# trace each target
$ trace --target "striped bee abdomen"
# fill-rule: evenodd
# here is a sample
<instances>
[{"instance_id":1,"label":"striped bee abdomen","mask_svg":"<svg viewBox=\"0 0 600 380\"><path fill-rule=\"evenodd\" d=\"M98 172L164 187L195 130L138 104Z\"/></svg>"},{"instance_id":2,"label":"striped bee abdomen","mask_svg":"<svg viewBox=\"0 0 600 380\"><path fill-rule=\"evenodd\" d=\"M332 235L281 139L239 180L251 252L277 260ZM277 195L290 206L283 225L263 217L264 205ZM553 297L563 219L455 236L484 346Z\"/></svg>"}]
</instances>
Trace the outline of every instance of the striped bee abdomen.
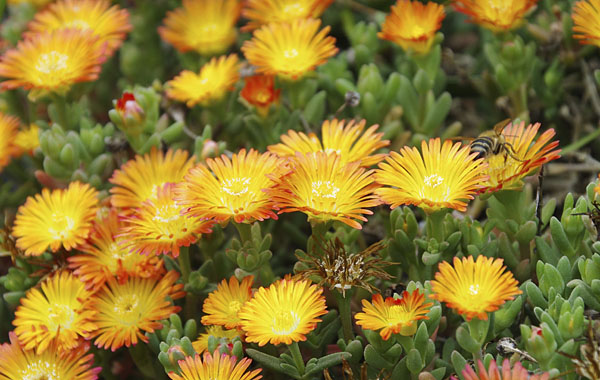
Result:
<instances>
[{"instance_id":1,"label":"striped bee abdomen","mask_svg":"<svg viewBox=\"0 0 600 380\"><path fill-rule=\"evenodd\" d=\"M472 141L470 148L470 153L477 153L476 159L483 158L490 154L494 149L494 145L496 145L491 137L485 136L481 136Z\"/></svg>"}]
</instances>

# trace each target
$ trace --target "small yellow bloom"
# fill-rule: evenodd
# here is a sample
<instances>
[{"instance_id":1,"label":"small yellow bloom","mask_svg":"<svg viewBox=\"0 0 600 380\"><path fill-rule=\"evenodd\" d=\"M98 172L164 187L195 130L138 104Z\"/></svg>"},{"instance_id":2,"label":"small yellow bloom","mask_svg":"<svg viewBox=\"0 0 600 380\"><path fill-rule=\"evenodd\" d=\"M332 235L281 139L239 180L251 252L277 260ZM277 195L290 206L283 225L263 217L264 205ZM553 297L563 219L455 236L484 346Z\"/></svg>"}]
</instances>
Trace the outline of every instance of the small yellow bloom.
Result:
<instances>
[{"instance_id":1,"label":"small yellow bloom","mask_svg":"<svg viewBox=\"0 0 600 380\"><path fill-rule=\"evenodd\" d=\"M485 320L489 317L486 313L495 311L508 300L513 300L514 296L522 293L510 270L505 272L506 268L503 264L503 260L490 258L480 255L475 262L472 256L460 259L455 257L453 262L454 267L445 261L440 264L438 271L431 283L433 294L429 297L444 303L450 308L454 309L460 314L464 315L467 320L474 318Z\"/></svg>"},{"instance_id":2,"label":"small yellow bloom","mask_svg":"<svg viewBox=\"0 0 600 380\"><path fill-rule=\"evenodd\" d=\"M24 154L33 155L34 150L39 147L39 127L35 124L31 124L29 127L20 129L16 136L14 138L14 144L17 151L14 156L20 156Z\"/></svg>"},{"instance_id":3,"label":"small yellow bloom","mask_svg":"<svg viewBox=\"0 0 600 380\"><path fill-rule=\"evenodd\" d=\"M278 176L282 169L283 161L271 153L260 154L252 149L247 152L243 148L230 159L224 155L219 158L205 160L208 169L204 164L200 164L190 170L177 190L177 201L185 208L184 213L190 216L213 219L219 222L224 222L232 219L237 222L261 220L277 217L273 210L273 199L262 189L268 189L274 186L276 182L268 176Z\"/></svg>"},{"instance_id":4,"label":"small yellow bloom","mask_svg":"<svg viewBox=\"0 0 600 380\"><path fill-rule=\"evenodd\" d=\"M511 30L521 25L525 13L535 6L538 0L453 0L452 2L456 10L465 14L471 17L471 21L495 32Z\"/></svg>"},{"instance_id":5,"label":"small yellow bloom","mask_svg":"<svg viewBox=\"0 0 600 380\"><path fill-rule=\"evenodd\" d=\"M36 14L34 18L28 26L28 30L25 34L25 38L31 38L40 33L48 33L56 30L71 29L77 29L91 32L98 37L97 43L101 45L106 44L106 54L110 56L121 45L127 34L132 28L129 22L129 15L127 10L121 9L116 5L111 7L111 2L107 0L59 0Z\"/></svg>"},{"instance_id":6,"label":"small yellow bloom","mask_svg":"<svg viewBox=\"0 0 600 380\"><path fill-rule=\"evenodd\" d=\"M167 375L173 380L258 380L263 377L259 374L262 369L257 369L250 372L246 372L252 361L252 359L244 358L238 362L236 358L225 354L220 354L217 349L212 355L206 351L202 359L197 354L192 357L185 357L185 359L177 361L181 371L181 375L171 372Z\"/></svg>"},{"instance_id":7,"label":"small yellow bloom","mask_svg":"<svg viewBox=\"0 0 600 380\"><path fill-rule=\"evenodd\" d=\"M512 368L509 359L504 359L501 369L499 369L495 360L491 360L488 370L486 371L484 363L479 359L477 365L478 371L477 375L470 364L466 364L462 373L465 380L547 380L550 378L550 374L546 372L540 374L530 375L529 371L522 366L521 362L516 362Z\"/></svg>"},{"instance_id":8,"label":"small yellow bloom","mask_svg":"<svg viewBox=\"0 0 600 380\"><path fill-rule=\"evenodd\" d=\"M246 341L258 343L260 347L268 343L275 345L282 343L288 345L294 342L306 340L306 335L316 328L317 323L321 321L318 317L326 313L326 305L324 296L322 295L323 289L311 284L310 280L297 280L289 278L285 278L274 283L266 289L262 287L255 293L252 299L245 304L239 314L242 321L242 328L246 333Z\"/></svg>"},{"instance_id":9,"label":"small yellow bloom","mask_svg":"<svg viewBox=\"0 0 600 380\"><path fill-rule=\"evenodd\" d=\"M318 152L335 153L341 156L342 164L359 161L361 166L368 167L377 163L384 158L384 154L371 154L377 150L390 144L388 140L382 140L383 133L375 133L379 125L373 125L363 132L366 123L364 119L356 123L353 119L347 123L343 120L324 120L322 127L322 143L314 133L307 135L301 132L289 130L287 135L281 135L281 143L269 146L268 150L282 157L294 157L297 152L303 153Z\"/></svg>"},{"instance_id":10,"label":"small yellow bloom","mask_svg":"<svg viewBox=\"0 0 600 380\"><path fill-rule=\"evenodd\" d=\"M425 303L425 296L417 289L410 293L404 291L401 298L386 297L385 302L380 294L375 294L372 299L372 304L364 299L362 300L363 312L355 314L356 323L365 329L372 330L380 330L381 339L388 340L392 333L408 336L413 335L417 330L416 321L423 319L429 319L426 315L433 303Z\"/></svg>"},{"instance_id":11,"label":"small yellow bloom","mask_svg":"<svg viewBox=\"0 0 600 380\"><path fill-rule=\"evenodd\" d=\"M222 327L222 326L216 325L212 326L206 326L206 332L201 334L196 341L192 342L193 347L197 354L201 354L208 349L208 341L211 336L215 337L221 342L225 342L229 344L234 338L238 337L242 340L244 333L236 329L227 330Z\"/></svg>"},{"instance_id":12,"label":"small yellow bloom","mask_svg":"<svg viewBox=\"0 0 600 380\"><path fill-rule=\"evenodd\" d=\"M445 15L444 9L443 5L432 2L425 4L417 1L403 0L398 0L395 6L391 6L391 13L387 16L382 28L382 32L378 33L378 37L383 39L392 41L399 45L405 50L411 50L423 55L430 50L436 33L440 28Z\"/></svg>"},{"instance_id":13,"label":"small yellow bloom","mask_svg":"<svg viewBox=\"0 0 600 380\"><path fill-rule=\"evenodd\" d=\"M164 41L168 42L181 52L195 51L203 55L213 55L225 52L230 45L234 43L237 35L235 25L240 15L242 2L235 0L183 0L183 6L167 13L167 17L163 21L164 26L159 27L158 31Z\"/></svg>"},{"instance_id":14,"label":"small yellow bloom","mask_svg":"<svg viewBox=\"0 0 600 380\"><path fill-rule=\"evenodd\" d=\"M188 159L189 153L184 150L168 151L164 153L154 147L149 154L142 156L137 156L133 159L122 165L120 169L115 171L109 181L116 186L110 189L111 197L111 204L117 208L134 209L140 207L142 203L147 200L156 200L158 189L162 187L165 183L177 183L183 180L186 173L193 165L193 159Z\"/></svg>"},{"instance_id":15,"label":"small yellow bloom","mask_svg":"<svg viewBox=\"0 0 600 380\"><path fill-rule=\"evenodd\" d=\"M24 205L19 207L12 232L17 241L17 247L25 251L26 255L40 256L49 246L54 253L62 246L68 251L84 243L90 232L98 207L97 191L88 185L77 182L72 182L67 189L50 190L45 188L42 192L34 197L28 197Z\"/></svg>"},{"instance_id":16,"label":"small yellow bloom","mask_svg":"<svg viewBox=\"0 0 600 380\"><path fill-rule=\"evenodd\" d=\"M56 341L56 350L63 352L69 351L79 346L81 337L88 339L97 327L93 320L96 312L89 307L92 292L86 289L84 283L67 271L61 271L43 281L40 288L31 288L21 300L21 305L17 308L13 322L16 334L26 350L35 350L37 354L41 354Z\"/></svg>"},{"instance_id":17,"label":"small yellow bloom","mask_svg":"<svg viewBox=\"0 0 600 380\"><path fill-rule=\"evenodd\" d=\"M233 54L228 56L215 57L208 63L201 68L199 74L186 70L182 71L179 75L166 84L167 89L166 94L169 98L185 103L190 108L197 104L205 106L220 100L231 90L239 78L239 74L240 64L237 55Z\"/></svg>"},{"instance_id":18,"label":"small yellow bloom","mask_svg":"<svg viewBox=\"0 0 600 380\"><path fill-rule=\"evenodd\" d=\"M113 278L108 278L107 283L92 299L91 307L99 312L93 320L99 328L95 333L96 338L94 344L100 348L115 350L123 346L129 347L138 344L138 340L148 343L148 339L143 332L153 333L156 329L160 330L164 326L159 322L166 319L173 313L177 313L181 308L173 305L171 300L184 297L183 284L174 284L180 275L175 271L170 271L160 279L129 277L125 283L120 284Z\"/></svg>"},{"instance_id":19,"label":"small yellow bloom","mask_svg":"<svg viewBox=\"0 0 600 380\"><path fill-rule=\"evenodd\" d=\"M422 154L414 147L403 147L399 153L393 151L384 163L380 163L375 175L377 183L386 186L375 191L391 208L411 204L422 208L429 213L444 208L452 208L461 211L466 211L466 200L471 199L478 189L482 188L481 182L487 178L484 174L485 167L482 163L482 159L474 160L475 154L471 154L468 146L463 146L459 143L453 144L446 140L442 146L439 138L422 141Z\"/></svg>"},{"instance_id":20,"label":"small yellow bloom","mask_svg":"<svg viewBox=\"0 0 600 380\"><path fill-rule=\"evenodd\" d=\"M56 349L55 343L48 349L39 354L34 351L25 349L18 340L14 333L10 331L9 335L10 343L0 344L0 376L3 380L24 379L45 379L96 380L102 369L101 367L92 367L94 361L94 357L91 353L86 355L89 346L82 344L77 348L65 353Z\"/></svg>"},{"instance_id":21,"label":"small yellow bloom","mask_svg":"<svg viewBox=\"0 0 600 380\"><path fill-rule=\"evenodd\" d=\"M18 130L20 123L20 121L17 117L4 114L5 113L0 112L0 171L7 165L9 164L12 156L17 155L18 151L18 147L16 146L15 141L18 135Z\"/></svg>"},{"instance_id":22,"label":"small yellow bloom","mask_svg":"<svg viewBox=\"0 0 600 380\"><path fill-rule=\"evenodd\" d=\"M315 18L319 17L334 0L247 0L243 12L243 17L251 21L241 30L253 30L261 26L272 22L277 23L284 23L293 21L298 19Z\"/></svg>"},{"instance_id":23,"label":"small yellow bloom","mask_svg":"<svg viewBox=\"0 0 600 380\"><path fill-rule=\"evenodd\" d=\"M580 40L581 44L593 44L600 47L600 0L583 0L575 3L573 7L572 19L574 24L573 29L573 37Z\"/></svg>"},{"instance_id":24,"label":"small yellow bloom","mask_svg":"<svg viewBox=\"0 0 600 380\"><path fill-rule=\"evenodd\" d=\"M209 294L203 305L203 313L205 313L201 320L202 325L221 325L228 329L232 329L240 326L241 322L238 314L243 305L252 297L252 290L253 276L246 276L240 284L236 277L232 276L229 280L229 284L225 278L218 286L217 289Z\"/></svg>"},{"instance_id":25,"label":"small yellow bloom","mask_svg":"<svg viewBox=\"0 0 600 380\"><path fill-rule=\"evenodd\" d=\"M0 87L4 89L14 89L19 87L35 90L30 96L36 97L51 92L63 94L67 92L72 84L79 82L86 82L96 80L101 70L101 65L105 58L105 50L97 43L98 39L92 32L75 29L66 29L47 33L36 34L32 38L19 41L17 47L6 52L0 59L0 76L8 79L0 83Z\"/></svg>"},{"instance_id":26,"label":"small yellow bloom","mask_svg":"<svg viewBox=\"0 0 600 380\"><path fill-rule=\"evenodd\" d=\"M268 75L278 75L295 80L327 61L327 59L335 55L338 50L335 46L335 38L327 35L330 29L329 25L318 32L322 21L314 19L301 19L286 23L273 23L266 25L255 31L251 40L243 42L242 50L248 62L257 67L257 72Z\"/></svg>"}]
</instances>

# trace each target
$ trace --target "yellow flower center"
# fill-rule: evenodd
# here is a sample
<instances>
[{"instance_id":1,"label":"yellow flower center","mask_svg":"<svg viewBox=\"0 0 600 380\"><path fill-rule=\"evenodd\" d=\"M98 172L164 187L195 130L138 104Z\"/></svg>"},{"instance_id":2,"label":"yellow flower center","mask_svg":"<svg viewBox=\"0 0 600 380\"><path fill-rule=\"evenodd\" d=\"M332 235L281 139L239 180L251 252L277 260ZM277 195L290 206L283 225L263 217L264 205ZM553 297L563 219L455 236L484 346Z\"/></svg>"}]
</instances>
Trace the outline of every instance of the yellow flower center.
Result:
<instances>
[{"instance_id":1,"label":"yellow flower center","mask_svg":"<svg viewBox=\"0 0 600 380\"><path fill-rule=\"evenodd\" d=\"M232 178L223 180L223 183L221 187L222 191L232 196L239 196L245 194L249 192L249 185L252 178L246 177L240 177L238 178Z\"/></svg>"},{"instance_id":2,"label":"yellow flower center","mask_svg":"<svg viewBox=\"0 0 600 380\"><path fill-rule=\"evenodd\" d=\"M274 317L272 323L271 329L274 334L279 335L288 335L295 331L299 327L300 319L297 313L291 310L279 310Z\"/></svg>"},{"instance_id":3,"label":"yellow flower center","mask_svg":"<svg viewBox=\"0 0 600 380\"><path fill-rule=\"evenodd\" d=\"M180 218L180 208L174 203L166 205L161 207L157 208L156 213L152 219L152 220L160 223L167 224L176 221Z\"/></svg>"},{"instance_id":4,"label":"yellow flower center","mask_svg":"<svg viewBox=\"0 0 600 380\"><path fill-rule=\"evenodd\" d=\"M24 380L57 380L61 378L61 374L57 371L55 363L51 363L47 361L40 360L38 361L29 363L25 368L20 371L21 378Z\"/></svg>"},{"instance_id":5,"label":"yellow flower center","mask_svg":"<svg viewBox=\"0 0 600 380\"><path fill-rule=\"evenodd\" d=\"M340 189L336 186L334 182L330 181L312 181L312 194L313 198L318 198L319 200L328 199L336 199Z\"/></svg>"},{"instance_id":6,"label":"yellow flower center","mask_svg":"<svg viewBox=\"0 0 600 380\"><path fill-rule=\"evenodd\" d=\"M296 17L296 15L305 13L305 9L300 2L296 2L294 3L288 4L283 7L282 12L285 16L286 18L290 18L291 19Z\"/></svg>"},{"instance_id":7,"label":"yellow flower center","mask_svg":"<svg viewBox=\"0 0 600 380\"><path fill-rule=\"evenodd\" d=\"M36 70L42 73L46 74L55 73L59 71L65 70L68 66L69 57L67 55L60 53L56 51L52 51L48 53L41 54L35 66Z\"/></svg>"},{"instance_id":8,"label":"yellow flower center","mask_svg":"<svg viewBox=\"0 0 600 380\"><path fill-rule=\"evenodd\" d=\"M140 310L140 304L138 296L134 294L130 294L116 298L114 305L113 312L117 320L119 320L121 324L125 325L132 326L137 324L140 318L141 311Z\"/></svg>"},{"instance_id":9,"label":"yellow flower center","mask_svg":"<svg viewBox=\"0 0 600 380\"><path fill-rule=\"evenodd\" d=\"M75 314L73 310L69 305L59 304L54 304L49 307L48 312L47 318L48 324L47 323L48 330L55 332L60 328L63 329L70 329L75 319Z\"/></svg>"},{"instance_id":10,"label":"yellow flower center","mask_svg":"<svg viewBox=\"0 0 600 380\"><path fill-rule=\"evenodd\" d=\"M74 19L65 23L65 27L78 29L85 30L90 29L90 25L85 21L80 19Z\"/></svg>"},{"instance_id":11,"label":"yellow flower center","mask_svg":"<svg viewBox=\"0 0 600 380\"><path fill-rule=\"evenodd\" d=\"M75 220L69 216L54 213L52 216L52 222L50 227L48 227L48 232L54 240L65 240L71 233L75 226Z\"/></svg>"},{"instance_id":12,"label":"yellow flower center","mask_svg":"<svg viewBox=\"0 0 600 380\"><path fill-rule=\"evenodd\" d=\"M389 315L387 319L387 326L394 326L400 324L405 324L412 321L413 317L412 313L408 312L405 308L398 305L394 305L389 308Z\"/></svg>"},{"instance_id":13,"label":"yellow flower center","mask_svg":"<svg viewBox=\"0 0 600 380\"><path fill-rule=\"evenodd\" d=\"M255 95L255 100L259 103L264 103L270 100L270 93L267 91L258 91Z\"/></svg>"},{"instance_id":14,"label":"yellow flower center","mask_svg":"<svg viewBox=\"0 0 600 380\"><path fill-rule=\"evenodd\" d=\"M445 183L445 179L439 175L435 173L424 177L423 182L423 187L419 191L418 196L423 199L427 199L433 202L445 202L449 201L451 190L449 186Z\"/></svg>"},{"instance_id":15,"label":"yellow flower center","mask_svg":"<svg viewBox=\"0 0 600 380\"><path fill-rule=\"evenodd\" d=\"M299 53L297 49L293 48L291 49L285 50L283 53L284 57L288 59L292 59L298 57Z\"/></svg>"},{"instance_id":16,"label":"yellow flower center","mask_svg":"<svg viewBox=\"0 0 600 380\"><path fill-rule=\"evenodd\" d=\"M243 304L236 300L232 300L234 301L230 301L229 305L229 309L231 312L235 314L236 313L241 309L242 305Z\"/></svg>"}]
</instances>

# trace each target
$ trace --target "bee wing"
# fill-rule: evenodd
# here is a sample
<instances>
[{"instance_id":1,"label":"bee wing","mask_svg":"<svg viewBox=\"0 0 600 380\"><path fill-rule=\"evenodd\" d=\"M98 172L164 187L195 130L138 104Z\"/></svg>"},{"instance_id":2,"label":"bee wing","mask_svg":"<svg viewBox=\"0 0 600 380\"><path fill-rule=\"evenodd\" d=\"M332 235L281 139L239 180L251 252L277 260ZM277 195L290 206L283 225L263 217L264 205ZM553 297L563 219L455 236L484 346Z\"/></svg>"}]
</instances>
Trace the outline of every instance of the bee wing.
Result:
<instances>
[{"instance_id":1,"label":"bee wing","mask_svg":"<svg viewBox=\"0 0 600 380\"><path fill-rule=\"evenodd\" d=\"M508 126L512 120L513 119L508 118L494 125L493 129L496 134L498 135L502 134L502 132L506 126Z\"/></svg>"}]
</instances>

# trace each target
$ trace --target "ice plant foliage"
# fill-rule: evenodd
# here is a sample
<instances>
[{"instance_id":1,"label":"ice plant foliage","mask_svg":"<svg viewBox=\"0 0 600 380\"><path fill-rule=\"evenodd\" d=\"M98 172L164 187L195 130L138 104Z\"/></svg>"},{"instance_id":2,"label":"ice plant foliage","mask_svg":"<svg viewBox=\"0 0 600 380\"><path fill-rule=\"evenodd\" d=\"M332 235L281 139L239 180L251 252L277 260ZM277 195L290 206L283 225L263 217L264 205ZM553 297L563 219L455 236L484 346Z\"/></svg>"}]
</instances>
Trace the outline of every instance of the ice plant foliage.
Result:
<instances>
[{"instance_id":1,"label":"ice plant foliage","mask_svg":"<svg viewBox=\"0 0 600 380\"><path fill-rule=\"evenodd\" d=\"M107 0L59 0L37 14L28 26L28 30L25 35L30 38L39 33L47 33L55 30L70 29L78 29L91 32L98 37L97 43L101 45L106 44L106 52L109 56L119 47L132 27L129 23L129 15L127 11L116 6L111 6L111 2Z\"/></svg>"},{"instance_id":2,"label":"ice plant foliage","mask_svg":"<svg viewBox=\"0 0 600 380\"><path fill-rule=\"evenodd\" d=\"M397 4L391 7L391 12L387 17L378 36L380 38L391 41L399 45L405 50L409 51L411 50L419 54L424 54L429 51L433 43L436 32L440 29L442 21L445 17L444 6L431 2L424 4L418 1L402 0L398 0Z\"/></svg>"},{"instance_id":3,"label":"ice plant foliage","mask_svg":"<svg viewBox=\"0 0 600 380\"><path fill-rule=\"evenodd\" d=\"M367 221L365 215L373 214L368 208L377 206L380 202L372 192L378 187L375 183L372 175L373 171L361 167L359 162L344 164L339 155L332 153L317 152L304 154L299 153L290 161L291 171L278 179L277 186L267 191L274 200L281 213L300 211L308 215L309 220L324 222L332 220L338 220L354 228L361 229L361 224L356 220Z\"/></svg>"},{"instance_id":4,"label":"ice plant foliage","mask_svg":"<svg viewBox=\"0 0 600 380\"><path fill-rule=\"evenodd\" d=\"M257 380L262 378L260 374L261 368L247 372L252 360L245 358L237 362L236 358L225 354L221 354L216 349L213 354L206 352L202 358L197 354L193 357L186 357L185 359L178 361L179 366L181 370L181 375L172 372L167 375L173 380Z\"/></svg>"},{"instance_id":5,"label":"ice plant foliage","mask_svg":"<svg viewBox=\"0 0 600 380\"><path fill-rule=\"evenodd\" d=\"M453 0L452 3L456 10L470 16L471 21L491 30L497 32L510 30L520 26L526 13L535 6L538 0Z\"/></svg>"},{"instance_id":6,"label":"ice plant foliage","mask_svg":"<svg viewBox=\"0 0 600 380\"><path fill-rule=\"evenodd\" d=\"M384 300L381 294L375 294L372 298L372 303L364 299L362 301L362 312L355 315L356 323L365 329L374 330L380 330L380 335L384 340L388 340L392 333L408 336L414 334L417 329L416 325L418 320L429 319L426 315L433 304L432 302L425 303L425 295L421 293L417 288L411 293L403 291L401 298L388 297Z\"/></svg>"},{"instance_id":7,"label":"ice plant foliage","mask_svg":"<svg viewBox=\"0 0 600 380\"><path fill-rule=\"evenodd\" d=\"M166 84L167 88L166 93L168 97L177 101L184 102L190 108L198 104L205 106L218 101L222 99L226 93L230 91L238 80L240 65L237 55L233 54L228 56L215 57L208 63L201 68L198 74L188 70L184 70L177 76Z\"/></svg>"},{"instance_id":8,"label":"ice plant foliage","mask_svg":"<svg viewBox=\"0 0 600 380\"><path fill-rule=\"evenodd\" d=\"M342 164L359 161L362 166L366 167L374 165L383 159L385 154L371 154L381 148L389 145L389 140L382 140L383 133L376 133L378 125L374 125L364 131L366 120L361 120L357 122L333 119L324 121L321 128L322 143L314 133L306 134L302 132L297 132L293 130L289 130L287 135L281 135L281 143L269 146L268 150L282 157L293 157L298 152L303 153L318 152L335 153L341 156Z\"/></svg>"},{"instance_id":9,"label":"ice plant foliage","mask_svg":"<svg viewBox=\"0 0 600 380\"><path fill-rule=\"evenodd\" d=\"M192 343L194 349L196 353L201 354L208 349L208 341L211 336L218 339L220 343L221 342L226 342L228 345L235 337L243 338L243 332L238 329L234 329L228 330L219 325L214 325L210 326L207 326L205 332L200 334L197 340Z\"/></svg>"},{"instance_id":10,"label":"ice plant foliage","mask_svg":"<svg viewBox=\"0 0 600 380\"><path fill-rule=\"evenodd\" d=\"M405 147L401 149L400 153L392 152L385 162L380 164L375 176L377 183L386 186L375 191L392 208L410 204L420 207L429 212L445 208L451 208L461 211L466 211L466 203L482 187L481 182L487 178L484 174L485 167L482 163L482 159L474 160L475 155L470 153L469 147L447 141L442 144L438 138L422 142L422 153L414 147Z\"/></svg>"},{"instance_id":11,"label":"ice plant foliage","mask_svg":"<svg viewBox=\"0 0 600 380\"><path fill-rule=\"evenodd\" d=\"M270 23L288 23L294 20L309 18L318 18L334 0L248 0L243 10L243 17L250 20L242 30L253 30L263 25Z\"/></svg>"},{"instance_id":12,"label":"ice plant foliage","mask_svg":"<svg viewBox=\"0 0 600 380\"><path fill-rule=\"evenodd\" d=\"M237 34L235 25L241 13L242 2L235 0L223 0L219 1L209 0L183 0L182 7L169 12L163 22L164 26L159 27L158 31L164 41L168 42L181 52L193 51L209 56L225 52L235 41Z\"/></svg>"},{"instance_id":13,"label":"ice plant foliage","mask_svg":"<svg viewBox=\"0 0 600 380\"><path fill-rule=\"evenodd\" d=\"M255 150L247 151L243 149L230 158L224 155L219 158L206 160L206 165L200 164L190 170L184 181L178 188L177 200L184 208L184 214L195 217L210 218L220 222L231 220L238 222L261 220L277 217L274 211L274 200L263 190L272 188L276 183L269 175L278 178L282 169L282 160L270 153L261 154Z\"/></svg>"},{"instance_id":14,"label":"ice plant foliage","mask_svg":"<svg viewBox=\"0 0 600 380\"><path fill-rule=\"evenodd\" d=\"M277 75L294 80L299 78L319 65L323 64L331 57L336 54L338 50L335 46L335 38L327 35L331 27L327 26L319 31L321 21L313 19L301 19L286 23L273 23L266 25L255 31L251 40L245 42L241 49L249 63L256 66L259 73L270 75Z\"/></svg>"},{"instance_id":15,"label":"ice plant foliage","mask_svg":"<svg viewBox=\"0 0 600 380\"><path fill-rule=\"evenodd\" d=\"M275 345L282 343L288 345L294 342L306 340L306 335L316 328L317 323L321 321L318 317L326 313L326 305L324 296L322 295L323 289L311 284L309 280L298 280L287 277L274 283L267 288L262 287L256 291L252 299L246 303L238 315L241 319L242 328L246 333L246 341L258 343L260 347L268 343Z\"/></svg>"},{"instance_id":16,"label":"ice plant foliage","mask_svg":"<svg viewBox=\"0 0 600 380\"><path fill-rule=\"evenodd\" d=\"M275 89L274 78L273 76L255 75L245 78L245 87L241 90L240 95L247 103L255 107L260 115L267 116L270 105L279 101L281 89Z\"/></svg>"},{"instance_id":17,"label":"ice plant foliage","mask_svg":"<svg viewBox=\"0 0 600 380\"><path fill-rule=\"evenodd\" d=\"M41 255L49 246L54 253L62 246L68 251L79 246L84 243L91 230L98 206L97 191L89 185L78 182L72 182L67 189L50 190L46 188L42 190L42 193L28 198L24 205L19 207L12 232L17 239L17 246L24 251L26 255Z\"/></svg>"},{"instance_id":18,"label":"ice plant foliage","mask_svg":"<svg viewBox=\"0 0 600 380\"><path fill-rule=\"evenodd\" d=\"M582 0L575 3L573 10L572 17L574 25L573 28L573 37L580 40L581 44L593 44L600 47L600 1L596 0Z\"/></svg>"},{"instance_id":19,"label":"ice plant foliage","mask_svg":"<svg viewBox=\"0 0 600 380\"><path fill-rule=\"evenodd\" d=\"M475 318L487 320L489 312L495 311L507 301L522 293L517 282L510 271L505 271L506 267L503 264L503 260L490 258L480 255L475 262L472 256L460 259L455 256L452 267L447 261L441 263L435 277L431 282L433 293L430 297L446 304L450 308L454 309L468 320Z\"/></svg>"},{"instance_id":20,"label":"ice plant foliage","mask_svg":"<svg viewBox=\"0 0 600 380\"><path fill-rule=\"evenodd\" d=\"M17 146L15 146L15 139L16 139L20 122L17 117L4 114L5 113L0 112L0 172L4 167L10 163L11 156L16 154L18 150Z\"/></svg>"},{"instance_id":21,"label":"ice plant foliage","mask_svg":"<svg viewBox=\"0 0 600 380\"><path fill-rule=\"evenodd\" d=\"M540 374L530 375L528 370L524 368L520 362L516 362L512 368L509 359L504 359L500 370L495 360L492 360L487 371L484 364L481 360L478 360L477 365L478 373L475 372L471 366L467 364L462 372L463 377L467 380L548 380L551 375L547 372Z\"/></svg>"},{"instance_id":22,"label":"ice plant foliage","mask_svg":"<svg viewBox=\"0 0 600 380\"><path fill-rule=\"evenodd\" d=\"M203 311L204 315L201 320L202 324L207 325L222 325L227 329L231 329L241 326L241 321L238 314L240 310L244 305L252 296L252 290L253 276L247 276L242 280L241 284L235 276L231 276L228 283L227 279L222 280L215 291L211 292L205 300L203 306Z\"/></svg>"},{"instance_id":23,"label":"ice plant foliage","mask_svg":"<svg viewBox=\"0 0 600 380\"><path fill-rule=\"evenodd\" d=\"M113 278L109 278L106 285L95 295L91 302L91 307L98 312L93 321L97 324L98 328L94 335L96 338L94 344L99 347L114 351L123 346L129 347L137 344L140 340L147 343L148 339L143 332L151 333L163 327L160 321L168 318L170 314L179 312L180 308L172 304L172 300L183 297L186 293L182 291L183 284L174 284L180 275L175 271L170 271L160 279L129 277L126 282L120 284Z\"/></svg>"},{"instance_id":24,"label":"ice plant foliage","mask_svg":"<svg viewBox=\"0 0 600 380\"><path fill-rule=\"evenodd\" d=\"M15 318L13 322L16 334L26 350L35 350L38 355L49 349L65 352L72 350L79 346L82 338L88 339L97 327L93 321L96 311L90 308L90 299L92 292L86 289L84 283L67 271L61 271L43 281L39 289L35 288L30 289L15 312Z\"/></svg>"}]
</instances>

